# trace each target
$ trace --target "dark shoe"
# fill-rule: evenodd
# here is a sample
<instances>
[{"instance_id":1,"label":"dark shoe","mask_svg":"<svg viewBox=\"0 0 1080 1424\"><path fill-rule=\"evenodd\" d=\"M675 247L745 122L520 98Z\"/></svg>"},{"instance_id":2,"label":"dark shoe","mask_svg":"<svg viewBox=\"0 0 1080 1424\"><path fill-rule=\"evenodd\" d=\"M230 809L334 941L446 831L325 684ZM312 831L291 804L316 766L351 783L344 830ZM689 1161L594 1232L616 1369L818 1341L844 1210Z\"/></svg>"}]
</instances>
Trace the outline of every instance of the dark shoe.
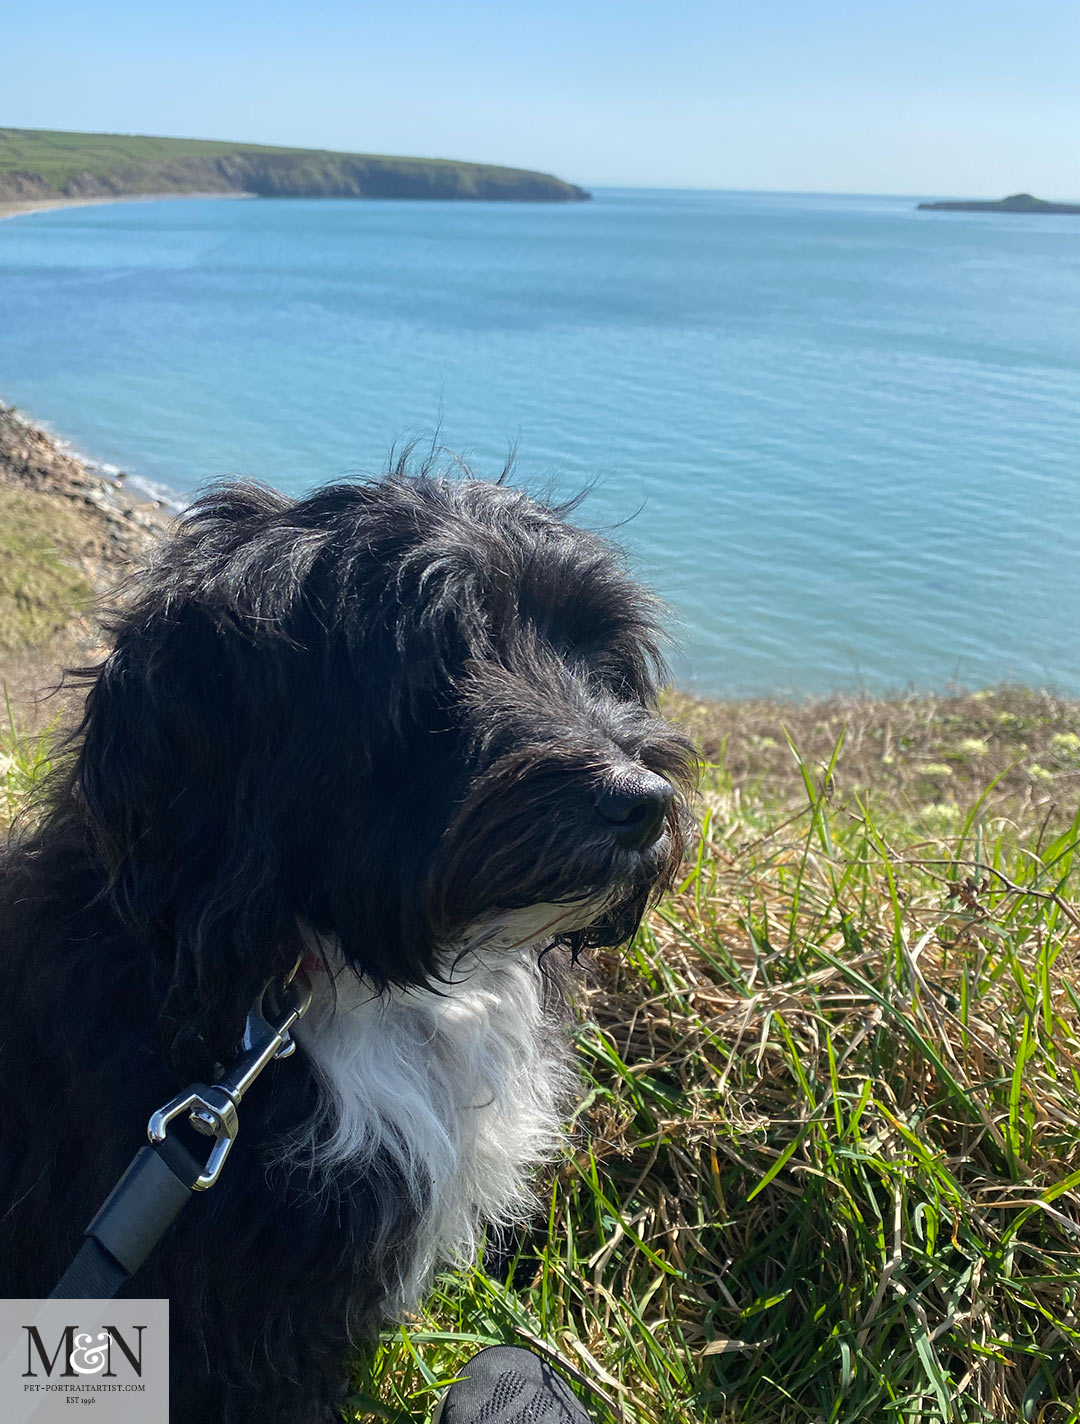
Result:
<instances>
[{"instance_id":1,"label":"dark shoe","mask_svg":"<svg viewBox=\"0 0 1080 1424\"><path fill-rule=\"evenodd\" d=\"M589 1417L575 1397L549 1364L527 1349L510 1346L493 1346L480 1351L462 1370L462 1378L449 1388L432 1420L432 1424L590 1424Z\"/></svg>"}]
</instances>

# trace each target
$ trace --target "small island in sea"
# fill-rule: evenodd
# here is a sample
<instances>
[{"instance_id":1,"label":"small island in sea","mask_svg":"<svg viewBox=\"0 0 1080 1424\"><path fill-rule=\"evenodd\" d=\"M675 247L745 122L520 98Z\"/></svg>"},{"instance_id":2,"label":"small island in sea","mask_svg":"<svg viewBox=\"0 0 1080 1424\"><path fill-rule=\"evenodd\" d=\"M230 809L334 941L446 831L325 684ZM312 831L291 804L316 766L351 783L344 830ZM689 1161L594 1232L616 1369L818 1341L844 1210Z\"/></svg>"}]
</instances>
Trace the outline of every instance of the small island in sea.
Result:
<instances>
[{"instance_id":1,"label":"small island in sea","mask_svg":"<svg viewBox=\"0 0 1080 1424\"><path fill-rule=\"evenodd\" d=\"M0 200L32 203L189 194L317 198L391 198L553 202L582 202L591 196L583 189L549 174L523 169L445 159L398 157L188 139L0 128Z\"/></svg>"},{"instance_id":2,"label":"small island in sea","mask_svg":"<svg viewBox=\"0 0 1080 1424\"><path fill-rule=\"evenodd\" d=\"M1061 203L1039 199L1027 193L1019 193L997 201L948 201L922 202L917 205L918 210L977 212L1025 214L1031 213L1044 214L1063 214L1080 215L1080 205Z\"/></svg>"}]
</instances>

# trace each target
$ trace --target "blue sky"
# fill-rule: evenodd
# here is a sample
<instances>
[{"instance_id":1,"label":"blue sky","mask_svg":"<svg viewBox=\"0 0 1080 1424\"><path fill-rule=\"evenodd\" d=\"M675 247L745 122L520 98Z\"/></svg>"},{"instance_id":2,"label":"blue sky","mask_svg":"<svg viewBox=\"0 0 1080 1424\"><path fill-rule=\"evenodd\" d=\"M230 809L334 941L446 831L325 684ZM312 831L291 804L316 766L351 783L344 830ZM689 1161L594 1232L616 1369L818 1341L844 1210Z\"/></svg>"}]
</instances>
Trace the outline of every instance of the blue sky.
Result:
<instances>
[{"instance_id":1,"label":"blue sky","mask_svg":"<svg viewBox=\"0 0 1080 1424\"><path fill-rule=\"evenodd\" d=\"M3 24L0 124L223 138L380 152L467 158L541 168L586 184L1002 196L1022 188L1046 196L1080 198L1080 5L1074 0L606 0L327 0L192 2L167 12L142 0L53 0L47 5L9 11Z\"/></svg>"}]
</instances>

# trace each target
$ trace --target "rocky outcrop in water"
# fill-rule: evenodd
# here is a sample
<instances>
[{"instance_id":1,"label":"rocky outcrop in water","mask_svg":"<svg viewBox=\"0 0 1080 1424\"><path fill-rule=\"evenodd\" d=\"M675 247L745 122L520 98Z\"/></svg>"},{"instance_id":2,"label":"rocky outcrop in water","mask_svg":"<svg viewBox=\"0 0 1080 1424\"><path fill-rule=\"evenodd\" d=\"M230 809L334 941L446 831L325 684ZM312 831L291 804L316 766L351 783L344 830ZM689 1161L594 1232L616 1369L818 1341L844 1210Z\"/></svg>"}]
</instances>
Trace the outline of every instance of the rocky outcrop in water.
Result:
<instances>
[{"instance_id":1,"label":"rocky outcrop in water","mask_svg":"<svg viewBox=\"0 0 1080 1424\"><path fill-rule=\"evenodd\" d=\"M918 210L1003 213L1018 214L1057 214L1080 215L1080 205L1065 204L1038 199L1027 193L1020 193L997 201L950 201L924 202L917 205Z\"/></svg>"}]
</instances>

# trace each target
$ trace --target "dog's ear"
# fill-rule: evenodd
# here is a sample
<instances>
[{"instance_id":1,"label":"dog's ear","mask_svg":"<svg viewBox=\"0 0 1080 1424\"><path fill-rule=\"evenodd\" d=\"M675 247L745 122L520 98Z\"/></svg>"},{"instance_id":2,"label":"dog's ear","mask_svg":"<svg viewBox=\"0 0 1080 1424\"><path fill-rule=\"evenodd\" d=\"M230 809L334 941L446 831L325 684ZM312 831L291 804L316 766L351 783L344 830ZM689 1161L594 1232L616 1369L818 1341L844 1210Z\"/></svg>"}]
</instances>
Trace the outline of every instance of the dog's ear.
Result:
<instances>
[{"instance_id":1,"label":"dog's ear","mask_svg":"<svg viewBox=\"0 0 1080 1424\"><path fill-rule=\"evenodd\" d=\"M234 1054L250 1004L269 975L289 968L298 951L299 934L281 866L280 799L269 793L276 744L285 731L273 719L283 700L266 684L280 674L281 660L257 655L251 638L233 617L186 599L133 611L120 624L116 645L88 694L76 783L95 848L109 875L108 895L122 920L152 951L163 1049L178 1074L197 1076Z\"/></svg>"}]
</instances>

